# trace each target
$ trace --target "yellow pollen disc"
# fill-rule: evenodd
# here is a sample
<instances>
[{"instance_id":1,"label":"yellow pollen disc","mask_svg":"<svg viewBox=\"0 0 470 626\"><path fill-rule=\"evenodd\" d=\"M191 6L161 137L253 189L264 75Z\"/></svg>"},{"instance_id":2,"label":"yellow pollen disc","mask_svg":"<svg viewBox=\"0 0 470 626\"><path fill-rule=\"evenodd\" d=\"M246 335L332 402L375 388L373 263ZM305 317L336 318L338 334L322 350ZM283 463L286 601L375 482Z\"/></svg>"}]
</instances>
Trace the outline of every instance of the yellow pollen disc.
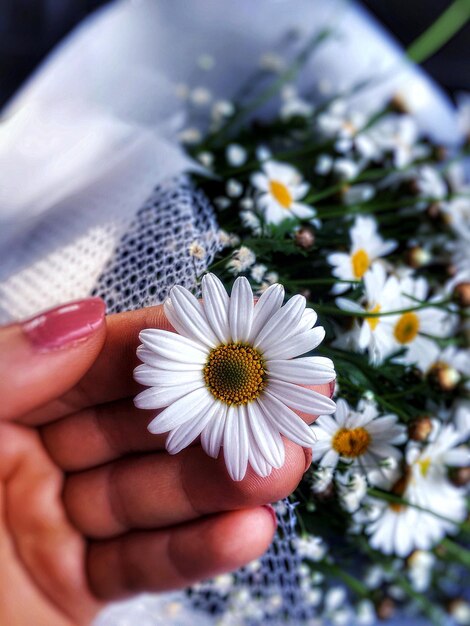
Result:
<instances>
[{"instance_id":1,"label":"yellow pollen disc","mask_svg":"<svg viewBox=\"0 0 470 626\"><path fill-rule=\"evenodd\" d=\"M276 200L283 208L288 209L292 204L292 198L291 194L288 189L284 184L277 181L271 180L269 184L270 184L270 191L273 196Z\"/></svg>"},{"instance_id":2,"label":"yellow pollen disc","mask_svg":"<svg viewBox=\"0 0 470 626\"><path fill-rule=\"evenodd\" d=\"M337 431L333 439L332 444L333 448L342 456L345 457L354 458L363 455L367 450L371 440L370 435L367 430L361 427L351 429L343 428Z\"/></svg>"},{"instance_id":3,"label":"yellow pollen disc","mask_svg":"<svg viewBox=\"0 0 470 626\"><path fill-rule=\"evenodd\" d=\"M361 248L354 253L351 258L352 265L354 277L358 279L362 278L369 268L370 264L370 260L368 255L366 251Z\"/></svg>"},{"instance_id":4,"label":"yellow pollen disc","mask_svg":"<svg viewBox=\"0 0 470 626\"><path fill-rule=\"evenodd\" d=\"M423 477L427 477L426 476L429 470L431 464L431 460L430 458L426 458L418 462L419 468L421 473Z\"/></svg>"},{"instance_id":5,"label":"yellow pollen disc","mask_svg":"<svg viewBox=\"0 0 470 626\"><path fill-rule=\"evenodd\" d=\"M380 320L380 317L376 316L378 317L366 317L366 321L367 321L372 331L374 331L376 328ZM376 305L375 307L369 310L369 313L371 313L375 314L379 313L381 309L380 305Z\"/></svg>"},{"instance_id":6,"label":"yellow pollen disc","mask_svg":"<svg viewBox=\"0 0 470 626\"><path fill-rule=\"evenodd\" d=\"M420 325L418 316L413 312L408 312L401 315L394 328L394 335L397 341L402 344L406 344L414 340L418 333Z\"/></svg>"},{"instance_id":7,"label":"yellow pollen disc","mask_svg":"<svg viewBox=\"0 0 470 626\"><path fill-rule=\"evenodd\" d=\"M267 379L264 360L260 353L253 347L238 343L223 344L211 350L203 371L204 379L207 387L214 397L229 405L242 405L257 399L265 387Z\"/></svg>"}]
</instances>

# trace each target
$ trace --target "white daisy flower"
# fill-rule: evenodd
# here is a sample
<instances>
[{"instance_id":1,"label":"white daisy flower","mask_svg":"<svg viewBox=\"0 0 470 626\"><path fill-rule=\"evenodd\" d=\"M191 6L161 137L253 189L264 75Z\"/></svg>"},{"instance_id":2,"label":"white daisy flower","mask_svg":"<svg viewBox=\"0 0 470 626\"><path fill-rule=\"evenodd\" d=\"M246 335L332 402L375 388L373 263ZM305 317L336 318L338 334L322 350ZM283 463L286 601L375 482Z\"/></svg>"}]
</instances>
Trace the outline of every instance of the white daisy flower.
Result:
<instances>
[{"instance_id":1,"label":"white daisy flower","mask_svg":"<svg viewBox=\"0 0 470 626\"><path fill-rule=\"evenodd\" d=\"M336 474L336 484L338 491L339 500L342 506L347 512L352 513L358 509L367 492L367 487L368 487L366 478L363 474L356 471L348 471L343 474L339 473Z\"/></svg>"},{"instance_id":2,"label":"white daisy flower","mask_svg":"<svg viewBox=\"0 0 470 626\"><path fill-rule=\"evenodd\" d=\"M344 399L338 399L336 413L332 416L321 415L316 421L313 427L317 440L313 447L313 461L320 461L320 466L334 468L340 460L349 463L353 466L358 466L367 473L380 467L380 462L390 457L400 459L402 454L395 445L402 443L406 440L405 427L399 423L396 415L379 415L377 408L372 402L361 402L356 410L352 410Z\"/></svg>"},{"instance_id":3,"label":"white daisy flower","mask_svg":"<svg viewBox=\"0 0 470 626\"><path fill-rule=\"evenodd\" d=\"M302 219L308 219L314 217L315 211L311 206L297 202L305 196L309 188L308 184L302 181L300 173L292 166L273 161L268 161L263 164L263 172L256 173L252 176L251 181L254 187L259 190L258 205L265 212L266 222L276 224L290 217L296 217Z\"/></svg>"},{"instance_id":4,"label":"white daisy flower","mask_svg":"<svg viewBox=\"0 0 470 626\"><path fill-rule=\"evenodd\" d=\"M424 165L417 169L414 179L419 193L422 197L435 200L439 200L445 198L448 194L447 186L444 179L441 174L436 168L429 165Z\"/></svg>"},{"instance_id":5,"label":"white daisy flower","mask_svg":"<svg viewBox=\"0 0 470 626\"><path fill-rule=\"evenodd\" d=\"M369 545L387 554L394 553L404 558L415 549L428 550L438 543L445 535L456 531L456 524L463 521L467 514L467 510L464 492L447 481L447 466L460 466L469 463L469 448L457 447L461 438L451 425L435 429L434 440L422 450L415 444L410 445L407 455L408 466L404 475L392 485L391 492L401 497L408 504L383 502L373 499L375 506L380 508L380 512L374 520L366 526L366 532L371 535Z\"/></svg>"},{"instance_id":6,"label":"white daisy flower","mask_svg":"<svg viewBox=\"0 0 470 626\"><path fill-rule=\"evenodd\" d=\"M166 315L177 333L156 329L143 330L139 336L143 344L136 352L143 363L135 369L135 380L150 387L135 398L137 408L157 410L167 407L156 415L149 425L149 431L155 434L170 432L165 445L170 454L176 454L200 436L202 446L208 455L217 458L222 446L228 472L234 480L243 480L249 463L257 475L266 476L284 464L284 447L281 434L302 446L311 447L315 440L314 432L293 410L314 414L334 412L335 405L333 401L301 385L313 385L333 381L335 374L332 362L324 357L293 358L313 349L323 340L326 331L321 327L313 328L317 317L314 311L305 307L305 298L299 295L293 297L283 307L284 289L278 284L271 286L254 306L253 294L248 280L243 277L236 280L229 298L220 279L209 273L202 280L202 302L181 286L174 287L164 305Z\"/></svg>"},{"instance_id":7,"label":"white daisy flower","mask_svg":"<svg viewBox=\"0 0 470 626\"><path fill-rule=\"evenodd\" d=\"M369 317L362 318L358 331L353 333L352 337L357 347L361 351L368 350L371 362L379 364L391 353L398 348L394 339L381 323L381 317L377 315L381 311L393 310L400 292L400 287L397 278L393 276L387 278L386 272L381 264L376 263L364 276L364 283L365 301L363 305L345 298L336 298L336 304L340 309L363 314L368 313L374 314Z\"/></svg>"},{"instance_id":8,"label":"white daisy flower","mask_svg":"<svg viewBox=\"0 0 470 626\"><path fill-rule=\"evenodd\" d=\"M234 251L231 259L227 264L228 269L235 275L245 271L249 269L256 261L256 256L252 250L245 246L241 246L240 248Z\"/></svg>"},{"instance_id":9,"label":"white daisy flower","mask_svg":"<svg viewBox=\"0 0 470 626\"><path fill-rule=\"evenodd\" d=\"M377 231L377 221L371 216L358 216L350 230L351 247L349 253L339 252L332 253L327 256L327 260L333 267L332 274L339 279L347 281L356 281L362 279L365 274L378 259L391 253L397 247L397 242L392 240L384 241ZM336 283L331 292L338 295L349 289L350 285L346 283Z\"/></svg>"},{"instance_id":10,"label":"white daisy flower","mask_svg":"<svg viewBox=\"0 0 470 626\"><path fill-rule=\"evenodd\" d=\"M431 337L447 338L453 329L454 320L447 311L431 306L417 310L416 306L427 301L429 286L426 280L422 277L415 279L409 276L401 280L394 306L389 311L397 310L405 311L399 314L380 316L381 329L384 335L388 334L390 340L394 340L397 346L407 348L406 353L399 358L399 362L414 364L425 373L436 360L440 351L436 342ZM416 309L407 311L405 309Z\"/></svg>"},{"instance_id":11,"label":"white daisy flower","mask_svg":"<svg viewBox=\"0 0 470 626\"><path fill-rule=\"evenodd\" d=\"M345 100L336 100L326 111L317 116L317 125L319 130L325 137L337 137L344 142L341 146L342 153L352 148L352 140L367 123L367 117L364 113L357 110L350 110Z\"/></svg>"}]
</instances>

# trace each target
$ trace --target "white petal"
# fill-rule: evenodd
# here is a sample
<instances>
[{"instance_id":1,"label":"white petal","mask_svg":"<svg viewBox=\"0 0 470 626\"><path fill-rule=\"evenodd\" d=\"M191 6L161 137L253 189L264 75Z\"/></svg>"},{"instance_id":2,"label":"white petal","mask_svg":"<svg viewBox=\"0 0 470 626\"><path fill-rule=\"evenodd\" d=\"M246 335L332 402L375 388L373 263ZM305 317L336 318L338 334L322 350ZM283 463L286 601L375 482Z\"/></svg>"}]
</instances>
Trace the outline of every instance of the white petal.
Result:
<instances>
[{"instance_id":1,"label":"white petal","mask_svg":"<svg viewBox=\"0 0 470 626\"><path fill-rule=\"evenodd\" d=\"M322 384L330 382L336 378L336 373L332 366L323 362L318 362L318 357L305 357L292 360L269 360L267 363L268 375L273 378L299 384L314 385Z\"/></svg>"},{"instance_id":2,"label":"white petal","mask_svg":"<svg viewBox=\"0 0 470 626\"><path fill-rule=\"evenodd\" d=\"M218 408L215 402L205 413L201 412L199 415L175 428L171 431L167 438L165 446L169 454L176 454L191 444L200 434L215 414Z\"/></svg>"},{"instance_id":3,"label":"white petal","mask_svg":"<svg viewBox=\"0 0 470 626\"><path fill-rule=\"evenodd\" d=\"M284 289L282 285L278 284L273 284L263 293L254 308L252 327L249 340L252 344L253 341L269 319L281 308L284 297Z\"/></svg>"},{"instance_id":4,"label":"white petal","mask_svg":"<svg viewBox=\"0 0 470 626\"><path fill-rule=\"evenodd\" d=\"M231 294L229 308L229 323L233 342L245 342L249 340L253 316L253 310L254 306L252 289L248 280L246 277L240 277L235 280Z\"/></svg>"},{"instance_id":5,"label":"white petal","mask_svg":"<svg viewBox=\"0 0 470 626\"><path fill-rule=\"evenodd\" d=\"M180 324L184 326L187 330L187 335L191 338L196 339L206 346L213 347L219 343L216 336L212 330L205 316L204 310L197 298L186 289L180 286L174 286L170 293L171 305L170 310L173 310L177 317Z\"/></svg>"},{"instance_id":6,"label":"white petal","mask_svg":"<svg viewBox=\"0 0 470 626\"><path fill-rule=\"evenodd\" d=\"M217 458L222 444L226 420L227 410L228 406L220 402L216 402L216 411L212 419L204 429L201 435L201 444L206 454L213 458Z\"/></svg>"},{"instance_id":7,"label":"white petal","mask_svg":"<svg viewBox=\"0 0 470 626\"><path fill-rule=\"evenodd\" d=\"M325 331L323 327L316 327L310 330L291 337L286 341L279 341L278 345L274 344L269 349L264 352L264 357L268 360L273 360L290 359L310 351L319 345L325 337Z\"/></svg>"},{"instance_id":8,"label":"white petal","mask_svg":"<svg viewBox=\"0 0 470 626\"><path fill-rule=\"evenodd\" d=\"M304 332L311 329L315 325L318 316L314 310L310 308L306 308L302 315L302 317L298 325L292 330L296 333Z\"/></svg>"},{"instance_id":9,"label":"white petal","mask_svg":"<svg viewBox=\"0 0 470 626\"><path fill-rule=\"evenodd\" d=\"M248 432L245 412L243 406L237 407L228 407L226 421L224 432L223 444L225 463L229 474L234 481L239 481L243 479L246 473L248 461Z\"/></svg>"},{"instance_id":10,"label":"white petal","mask_svg":"<svg viewBox=\"0 0 470 626\"><path fill-rule=\"evenodd\" d=\"M203 305L206 317L211 327L221 343L228 343L231 339L229 323L228 321L229 297L223 284L218 277L213 274L206 274L202 279L202 287Z\"/></svg>"},{"instance_id":11,"label":"white petal","mask_svg":"<svg viewBox=\"0 0 470 626\"><path fill-rule=\"evenodd\" d=\"M320 463L321 467L329 467L334 468L337 464L339 459L339 455L334 449L330 449L325 455L322 459ZM315 445L314 443L313 449L315 450Z\"/></svg>"},{"instance_id":12,"label":"white petal","mask_svg":"<svg viewBox=\"0 0 470 626\"><path fill-rule=\"evenodd\" d=\"M151 387L137 395L134 399L135 406L140 409L154 409L166 407L183 397L183 396L200 388L205 384L201 381L195 380L195 381L183 384L177 384L160 387Z\"/></svg>"},{"instance_id":13,"label":"white petal","mask_svg":"<svg viewBox=\"0 0 470 626\"><path fill-rule=\"evenodd\" d=\"M172 332L158 329L147 329L140 332L139 337L145 347L168 359L188 363L204 364L207 360L208 352L204 346L197 342Z\"/></svg>"},{"instance_id":14,"label":"white petal","mask_svg":"<svg viewBox=\"0 0 470 626\"><path fill-rule=\"evenodd\" d=\"M268 393L264 393L262 398L258 401L265 415L272 424L286 437L295 443L304 447L312 447L315 443L316 439L313 430L296 414L282 402Z\"/></svg>"},{"instance_id":15,"label":"white petal","mask_svg":"<svg viewBox=\"0 0 470 626\"><path fill-rule=\"evenodd\" d=\"M199 367L199 371L181 371L177 372L169 370L159 369L143 364L135 368L134 373L134 379L141 385L157 387L158 386L173 385L177 385L194 382L199 382L203 385L203 379L201 366Z\"/></svg>"},{"instance_id":16,"label":"white petal","mask_svg":"<svg viewBox=\"0 0 470 626\"><path fill-rule=\"evenodd\" d=\"M285 381L270 380L268 387L269 392L291 408L313 415L328 414L333 413L336 408L335 402L329 398L315 391Z\"/></svg>"},{"instance_id":17,"label":"white petal","mask_svg":"<svg viewBox=\"0 0 470 626\"><path fill-rule=\"evenodd\" d=\"M274 429L271 422L267 420L258 404L255 401L246 405L248 418L252 435L256 442L259 449L268 463L274 467L279 468L284 464L285 456L285 451L283 442L278 430Z\"/></svg>"},{"instance_id":18,"label":"white petal","mask_svg":"<svg viewBox=\"0 0 470 626\"><path fill-rule=\"evenodd\" d=\"M174 372L197 371L201 371L201 363L195 363L172 360L172 358L166 358L145 347L144 345L140 345L137 349L136 353L138 358L145 364L157 369L173 371Z\"/></svg>"},{"instance_id":19,"label":"white petal","mask_svg":"<svg viewBox=\"0 0 470 626\"><path fill-rule=\"evenodd\" d=\"M299 295L294 296L267 321L254 340L254 345L264 352L271 346L277 344L280 340L292 328L297 326L301 319L305 309L306 301L304 297Z\"/></svg>"},{"instance_id":20,"label":"white petal","mask_svg":"<svg viewBox=\"0 0 470 626\"><path fill-rule=\"evenodd\" d=\"M248 460L255 473L264 478L270 475L272 471L272 467L266 460L260 450L254 437L251 431L249 433L249 449Z\"/></svg>"},{"instance_id":21,"label":"white petal","mask_svg":"<svg viewBox=\"0 0 470 626\"><path fill-rule=\"evenodd\" d=\"M195 417L200 414L205 414L210 408L213 402L213 398L206 388L203 387L188 394L186 394L178 400L174 402L158 415L155 418L148 426L148 430L153 434L159 434L167 432Z\"/></svg>"}]
</instances>

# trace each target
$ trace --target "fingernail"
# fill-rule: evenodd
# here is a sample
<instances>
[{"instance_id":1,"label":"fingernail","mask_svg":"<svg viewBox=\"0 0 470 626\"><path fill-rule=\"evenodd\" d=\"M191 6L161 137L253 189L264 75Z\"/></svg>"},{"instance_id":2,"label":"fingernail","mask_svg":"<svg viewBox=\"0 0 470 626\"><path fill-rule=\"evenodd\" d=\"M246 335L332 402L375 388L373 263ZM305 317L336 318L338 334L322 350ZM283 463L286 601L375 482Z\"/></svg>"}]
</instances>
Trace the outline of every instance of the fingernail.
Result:
<instances>
[{"instance_id":1,"label":"fingernail","mask_svg":"<svg viewBox=\"0 0 470 626\"><path fill-rule=\"evenodd\" d=\"M99 298L90 298L66 304L45 312L23 323L22 327L30 342L37 350L46 352L71 346L76 343L85 340L92 335L103 322L105 314L105 303Z\"/></svg>"},{"instance_id":2,"label":"fingernail","mask_svg":"<svg viewBox=\"0 0 470 626\"><path fill-rule=\"evenodd\" d=\"M268 504L265 505L263 505L263 509L264 507L270 514L274 523L276 529L278 525L277 515L272 505Z\"/></svg>"},{"instance_id":3,"label":"fingernail","mask_svg":"<svg viewBox=\"0 0 470 626\"><path fill-rule=\"evenodd\" d=\"M336 383L336 381L334 380L329 383L329 395L330 399L333 397L335 389Z\"/></svg>"},{"instance_id":4,"label":"fingernail","mask_svg":"<svg viewBox=\"0 0 470 626\"><path fill-rule=\"evenodd\" d=\"M304 473L306 473L310 467L312 462L312 450L309 448L304 448L305 458L305 468Z\"/></svg>"}]
</instances>

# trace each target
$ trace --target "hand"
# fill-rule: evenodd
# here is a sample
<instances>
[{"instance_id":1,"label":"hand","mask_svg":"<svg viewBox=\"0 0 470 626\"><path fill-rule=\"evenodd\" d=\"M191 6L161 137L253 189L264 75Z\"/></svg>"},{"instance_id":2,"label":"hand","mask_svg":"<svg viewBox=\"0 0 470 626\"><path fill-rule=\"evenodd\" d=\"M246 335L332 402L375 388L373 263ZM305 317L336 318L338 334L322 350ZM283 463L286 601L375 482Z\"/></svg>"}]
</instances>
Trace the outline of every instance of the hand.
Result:
<instances>
[{"instance_id":1,"label":"hand","mask_svg":"<svg viewBox=\"0 0 470 626\"><path fill-rule=\"evenodd\" d=\"M135 409L132 399L140 388L132 379L139 330L151 327L170 328L160 306L104 317L104 304L98 299L87 299L46 313L32 320L0 329L0 619L0 623L10 626L68 626L89 624L106 600L146 590L164 590L183 587L201 579L237 568L262 554L268 548L276 528L272 511L263 504L282 498L294 490L311 459L311 453L286 440L286 465L264 480L250 471L239 484L230 480L222 459L211 460L197 444L172 457L164 451L164 438L149 434L146 427L153 414ZM328 384L317 390L330 395Z\"/></svg>"}]
</instances>

